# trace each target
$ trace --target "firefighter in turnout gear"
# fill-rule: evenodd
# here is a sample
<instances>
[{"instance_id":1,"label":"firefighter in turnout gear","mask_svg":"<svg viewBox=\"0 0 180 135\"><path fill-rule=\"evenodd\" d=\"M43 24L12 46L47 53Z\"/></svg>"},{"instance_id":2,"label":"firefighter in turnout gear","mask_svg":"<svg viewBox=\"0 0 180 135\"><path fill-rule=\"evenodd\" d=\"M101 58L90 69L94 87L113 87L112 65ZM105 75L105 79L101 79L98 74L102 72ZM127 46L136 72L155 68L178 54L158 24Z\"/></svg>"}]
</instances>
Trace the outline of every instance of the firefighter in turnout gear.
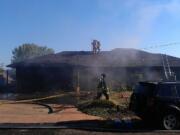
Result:
<instances>
[{"instance_id":1,"label":"firefighter in turnout gear","mask_svg":"<svg viewBox=\"0 0 180 135\"><path fill-rule=\"evenodd\" d=\"M96 40L93 40L91 44L92 44L92 50L94 54L98 54L100 51L100 45L101 47L100 41Z\"/></svg>"},{"instance_id":2,"label":"firefighter in turnout gear","mask_svg":"<svg viewBox=\"0 0 180 135\"><path fill-rule=\"evenodd\" d=\"M98 84L97 88L98 90L97 95L97 99L100 99L103 94L106 98L106 100L109 100L109 95L107 86L105 80L106 75L105 74L101 74L101 77Z\"/></svg>"}]
</instances>

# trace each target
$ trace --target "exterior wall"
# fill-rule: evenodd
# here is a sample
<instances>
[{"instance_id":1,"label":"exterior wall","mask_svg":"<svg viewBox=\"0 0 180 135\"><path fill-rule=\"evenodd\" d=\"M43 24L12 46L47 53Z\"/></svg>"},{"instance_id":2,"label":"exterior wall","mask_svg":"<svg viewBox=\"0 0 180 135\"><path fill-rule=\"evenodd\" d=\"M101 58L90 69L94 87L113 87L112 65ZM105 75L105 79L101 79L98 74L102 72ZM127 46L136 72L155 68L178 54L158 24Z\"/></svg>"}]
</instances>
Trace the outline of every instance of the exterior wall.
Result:
<instances>
[{"instance_id":1,"label":"exterior wall","mask_svg":"<svg viewBox=\"0 0 180 135\"><path fill-rule=\"evenodd\" d=\"M1 73L0 71L0 90L7 86L7 72L6 71L2 71Z\"/></svg>"},{"instance_id":2,"label":"exterior wall","mask_svg":"<svg viewBox=\"0 0 180 135\"><path fill-rule=\"evenodd\" d=\"M17 68L16 72L17 84L17 89L19 92L23 92L40 91L45 91L61 89L64 90L68 90L73 88L72 79L72 69L71 67L61 68L62 67L57 68L53 67L55 68L35 67L30 67L26 68Z\"/></svg>"},{"instance_id":3,"label":"exterior wall","mask_svg":"<svg viewBox=\"0 0 180 135\"><path fill-rule=\"evenodd\" d=\"M104 73L106 74L106 80L107 84L110 89L120 89L120 88L128 85L129 86L134 86L137 82L142 81L158 81L163 80L163 76L164 76L163 72L161 68L112 68L108 67L106 68L82 68L76 69L76 73L78 70L79 74L79 77L74 77L77 78L79 78L79 84L81 89L84 90L96 90L97 84L98 84L98 80L101 74ZM73 83L76 84L73 86L76 86L77 83ZM77 74L75 75L77 76Z\"/></svg>"},{"instance_id":4,"label":"exterior wall","mask_svg":"<svg viewBox=\"0 0 180 135\"><path fill-rule=\"evenodd\" d=\"M112 89L119 89L122 87L127 86L127 85L132 87L133 86L139 81L159 81L164 79L164 75L163 68L161 67L156 67L148 68L144 67L130 68L117 68L107 67L103 68L89 67L74 67L66 66L64 67L53 67L49 68L43 67L35 67L21 68L17 68L17 74L16 72L17 78L17 87L20 92L42 91L57 90L57 89L61 90L75 90L79 85L81 90L95 91L97 86L99 77L100 77L101 73L105 73L107 77L106 76L106 81L109 88ZM173 68L171 69L177 73L177 79L180 80L180 68Z\"/></svg>"},{"instance_id":5,"label":"exterior wall","mask_svg":"<svg viewBox=\"0 0 180 135\"><path fill-rule=\"evenodd\" d=\"M3 74L1 75L0 73L0 88L5 86L6 84L6 79Z\"/></svg>"}]
</instances>

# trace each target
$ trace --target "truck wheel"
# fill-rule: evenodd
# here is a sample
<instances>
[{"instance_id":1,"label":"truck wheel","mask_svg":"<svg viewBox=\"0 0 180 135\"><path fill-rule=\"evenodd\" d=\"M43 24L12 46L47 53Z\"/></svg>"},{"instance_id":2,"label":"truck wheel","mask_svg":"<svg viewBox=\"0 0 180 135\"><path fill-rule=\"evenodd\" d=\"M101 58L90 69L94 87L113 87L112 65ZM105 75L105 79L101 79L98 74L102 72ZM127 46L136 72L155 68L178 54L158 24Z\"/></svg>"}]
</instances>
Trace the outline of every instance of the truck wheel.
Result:
<instances>
[{"instance_id":1,"label":"truck wheel","mask_svg":"<svg viewBox=\"0 0 180 135\"><path fill-rule=\"evenodd\" d=\"M178 124L178 119L176 115L172 113L170 113L165 115L164 115L163 119L162 123L163 121L163 127L168 130L172 130L177 128Z\"/></svg>"}]
</instances>

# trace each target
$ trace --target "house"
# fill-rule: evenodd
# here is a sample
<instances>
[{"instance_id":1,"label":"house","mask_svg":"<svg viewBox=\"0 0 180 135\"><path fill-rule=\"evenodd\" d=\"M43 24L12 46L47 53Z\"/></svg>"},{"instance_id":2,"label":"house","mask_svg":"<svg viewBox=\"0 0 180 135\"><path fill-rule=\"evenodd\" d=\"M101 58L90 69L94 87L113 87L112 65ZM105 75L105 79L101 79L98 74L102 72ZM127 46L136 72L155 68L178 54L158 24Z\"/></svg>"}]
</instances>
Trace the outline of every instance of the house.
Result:
<instances>
[{"instance_id":1,"label":"house","mask_svg":"<svg viewBox=\"0 0 180 135\"><path fill-rule=\"evenodd\" d=\"M1 88L5 87L6 83L6 77L4 72L3 69L0 73L0 88Z\"/></svg>"},{"instance_id":2,"label":"house","mask_svg":"<svg viewBox=\"0 0 180 135\"><path fill-rule=\"evenodd\" d=\"M16 70L17 90L23 92L38 91L43 90L60 89L69 90L76 89L76 87L80 86L81 90L95 90L97 85L98 79L101 73L105 73L107 75L107 79L108 86L112 89L118 89L122 86L127 85L133 86L136 82L144 80L162 80L164 77L162 58L162 54L155 54L147 52L141 50L120 48L121 49L115 49L111 51L103 51L97 54L95 54L89 51L70 51L47 55L21 62L8 65L8 67L15 68ZM180 79L180 58L173 57L171 56L167 56L170 65L173 72L177 73L177 79Z\"/></svg>"}]
</instances>

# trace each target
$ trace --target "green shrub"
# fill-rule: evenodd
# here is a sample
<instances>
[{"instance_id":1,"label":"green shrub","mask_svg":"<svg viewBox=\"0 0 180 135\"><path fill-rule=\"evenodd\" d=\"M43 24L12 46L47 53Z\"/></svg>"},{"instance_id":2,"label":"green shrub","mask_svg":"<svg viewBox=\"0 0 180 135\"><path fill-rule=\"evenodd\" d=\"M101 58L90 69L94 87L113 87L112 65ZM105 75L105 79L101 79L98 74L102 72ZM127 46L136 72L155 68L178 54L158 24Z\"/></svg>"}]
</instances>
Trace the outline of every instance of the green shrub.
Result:
<instances>
[{"instance_id":1,"label":"green shrub","mask_svg":"<svg viewBox=\"0 0 180 135\"><path fill-rule=\"evenodd\" d=\"M3 74L3 69L0 68L0 75Z\"/></svg>"}]
</instances>

